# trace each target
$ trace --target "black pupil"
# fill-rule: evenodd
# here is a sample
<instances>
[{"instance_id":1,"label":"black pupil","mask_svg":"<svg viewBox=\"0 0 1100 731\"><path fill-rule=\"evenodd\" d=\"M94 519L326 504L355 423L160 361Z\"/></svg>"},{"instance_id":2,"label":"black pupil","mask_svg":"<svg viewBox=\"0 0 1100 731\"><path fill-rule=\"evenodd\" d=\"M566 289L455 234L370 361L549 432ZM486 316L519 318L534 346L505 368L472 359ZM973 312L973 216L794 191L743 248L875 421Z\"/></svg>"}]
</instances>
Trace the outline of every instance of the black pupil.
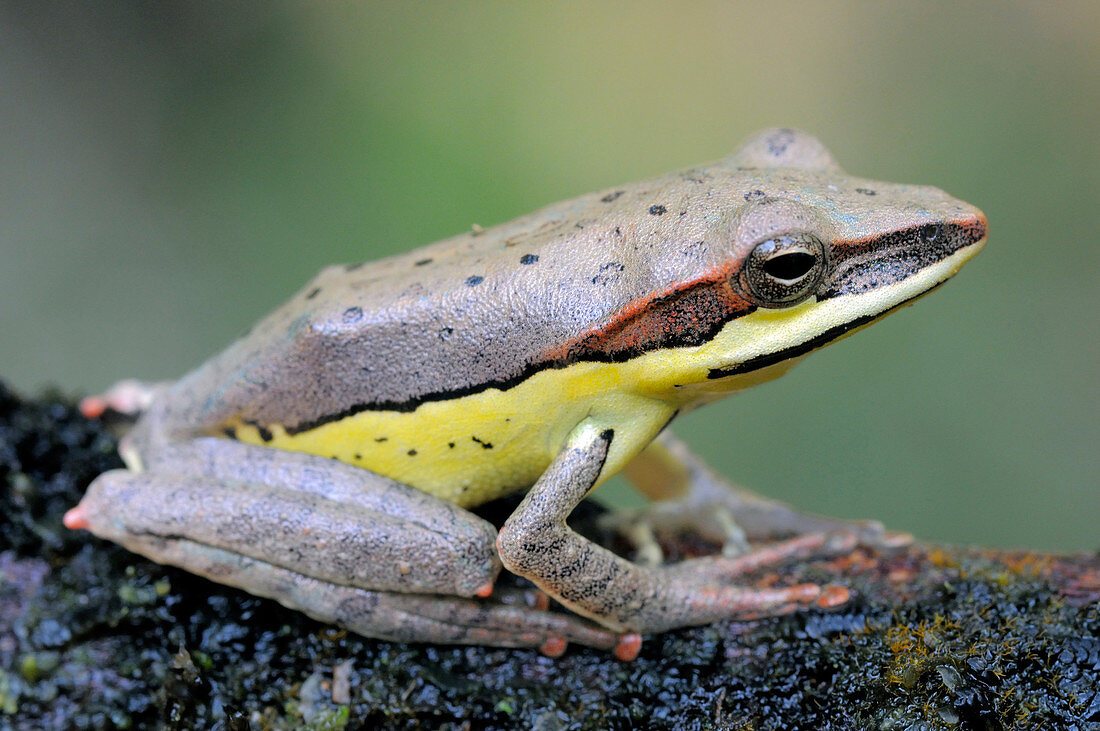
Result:
<instances>
[{"instance_id":1,"label":"black pupil","mask_svg":"<svg viewBox=\"0 0 1100 731\"><path fill-rule=\"evenodd\" d=\"M814 267L815 257L811 254L803 252L791 252L778 255L764 262L763 269L770 276L779 280L794 281L804 276Z\"/></svg>"}]
</instances>

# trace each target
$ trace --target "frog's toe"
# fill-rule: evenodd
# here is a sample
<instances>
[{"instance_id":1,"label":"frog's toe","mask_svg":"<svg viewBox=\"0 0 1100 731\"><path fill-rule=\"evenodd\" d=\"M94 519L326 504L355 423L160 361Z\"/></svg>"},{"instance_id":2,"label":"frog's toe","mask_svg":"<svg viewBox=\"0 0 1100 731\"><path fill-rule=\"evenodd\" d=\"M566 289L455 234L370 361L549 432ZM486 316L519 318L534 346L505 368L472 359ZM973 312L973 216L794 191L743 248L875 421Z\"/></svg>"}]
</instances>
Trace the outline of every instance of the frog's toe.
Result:
<instances>
[{"instance_id":1,"label":"frog's toe","mask_svg":"<svg viewBox=\"0 0 1100 731\"><path fill-rule=\"evenodd\" d=\"M841 529L853 531L857 537L859 546L880 551L890 551L908 547L914 540L914 535L902 531L888 530L882 522L875 520L845 521L835 520L835 525Z\"/></svg>"},{"instance_id":2,"label":"frog's toe","mask_svg":"<svg viewBox=\"0 0 1100 731\"><path fill-rule=\"evenodd\" d=\"M71 530L88 530L90 525L85 507L81 504L78 505L68 510L63 517L62 521L64 526Z\"/></svg>"},{"instance_id":3,"label":"frog's toe","mask_svg":"<svg viewBox=\"0 0 1100 731\"><path fill-rule=\"evenodd\" d=\"M904 548L910 546L915 540L914 535L910 533L901 531L885 530L874 547L885 550L894 550Z\"/></svg>"},{"instance_id":4,"label":"frog's toe","mask_svg":"<svg viewBox=\"0 0 1100 731\"><path fill-rule=\"evenodd\" d=\"M547 639L539 648L540 652L547 657L554 658L560 657L565 651L568 645L567 641L563 637L554 636Z\"/></svg>"},{"instance_id":5,"label":"frog's toe","mask_svg":"<svg viewBox=\"0 0 1100 731\"><path fill-rule=\"evenodd\" d=\"M644 566L658 566L664 562L664 554L652 522L646 519L643 511L623 511L615 513L607 513L598 520L600 527L619 536L634 548L634 562Z\"/></svg>"},{"instance_id":6,"label":"frog's toe","mask_svg":"<svg viewBox=\"0 0 1100 731\"><path fill-rule=\"evenodd\" d=\"M102 394L89 396L80 400L78 408L86 418L99 418L109 410L128 416L135 416L148 408L152 401L164 384L127 379L115 384Z\"/></svg>"},{"instance_id":7,"label":"frog's toe","mask_svg":"<svg viewBox=\"0 0 1100 731\"><path fill-rule=\"evenodd\" d=\"M635 633L629 633L620 637L619 641L613 651L616 658L625 662L630 662L637 658L641 648L642 642L642 635Z\"/></svg>"}]
</instances>

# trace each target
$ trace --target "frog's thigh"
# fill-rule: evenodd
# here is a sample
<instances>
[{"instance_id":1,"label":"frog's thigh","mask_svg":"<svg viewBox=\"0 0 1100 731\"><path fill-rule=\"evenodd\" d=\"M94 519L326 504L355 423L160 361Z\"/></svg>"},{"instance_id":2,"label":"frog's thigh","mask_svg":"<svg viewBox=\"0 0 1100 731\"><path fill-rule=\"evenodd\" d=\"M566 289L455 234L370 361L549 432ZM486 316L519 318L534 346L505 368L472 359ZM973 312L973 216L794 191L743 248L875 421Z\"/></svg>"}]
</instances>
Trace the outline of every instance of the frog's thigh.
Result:
<instances>
[{"instance_id":1,"label":"frog's thigh","mask_svg":"<svg viewBox=\"0 0 1100 731\"><path fill-rule=\"evenodd\" d=\"M222 582L206 561L205 548L214 548L262 561L324 582L373 590L434 593L470 596L487 594L501 566L493 545L495 531L489 523L452 504L370 472L316 456L252 446L214 438L177 444L146 460L148 471L137 473L118 469L94 480L78 509L92 532L160 562L173 564Z\"/></svg>"},{"instance_id":2,"label":"frog's thigh","mask_svg":"<svg viewBox=\"0 0 1100 731\"><path fill-rule=\"evenodd\" d=\"M655 632L678 627L708 623L722 618L763 616L785 613L820 599L831 605L845 597L810 584L778 589L754 590L720 582L736 577L760 562L741 559L699 559L666 568L643 567L628 561L572 532L565 519L596 482L615 434L613 430L582 423L571 435L566 445L499 532L498 549L506 568L528 578L568 607L616 631ZM782 548L779 558L822 547L804 541ZM767 562L776 557L769 555L758 560Z\"/></svg>"}]
</instances>

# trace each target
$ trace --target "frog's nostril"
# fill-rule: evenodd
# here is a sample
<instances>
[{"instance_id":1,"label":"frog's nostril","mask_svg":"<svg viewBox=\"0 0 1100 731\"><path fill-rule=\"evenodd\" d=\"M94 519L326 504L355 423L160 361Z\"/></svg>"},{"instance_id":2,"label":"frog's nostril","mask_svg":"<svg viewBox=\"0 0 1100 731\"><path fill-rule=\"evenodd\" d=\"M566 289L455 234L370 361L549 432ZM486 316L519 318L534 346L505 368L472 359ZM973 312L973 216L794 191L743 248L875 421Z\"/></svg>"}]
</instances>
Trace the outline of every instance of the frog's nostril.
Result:
<instances>
[{"instance_id":1,"label":"frog's nostril","mask_svg":"<svg viewBox=\"0 0 1100 731\"><path fill-rule=\"evenodd\" d=\"M940 236L943 230L943 224L937 222L935 223L924 226L919 230L919 235L920 239L923 243L930 244L934 243Z\"/></svg>"}]
</instances>

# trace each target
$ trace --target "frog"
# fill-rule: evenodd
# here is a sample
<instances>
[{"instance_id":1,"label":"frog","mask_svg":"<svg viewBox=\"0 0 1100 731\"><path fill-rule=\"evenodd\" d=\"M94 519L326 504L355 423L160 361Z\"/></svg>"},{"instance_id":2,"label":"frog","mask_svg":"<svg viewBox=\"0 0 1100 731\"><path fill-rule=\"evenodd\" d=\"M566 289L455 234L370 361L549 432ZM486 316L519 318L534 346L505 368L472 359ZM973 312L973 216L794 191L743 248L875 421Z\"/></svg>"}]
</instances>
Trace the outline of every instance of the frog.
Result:
<instances>
[{"instance_id":1,"label":"frog","mask_svg":"<svg viewBox=\"0 0 1100 731\"><path fill-rule=\"evenodd\" d=\"M909 540L874 521L845 521L807 514L728 482L668 429L675 418L712 401L779 377L808 355L912 303L949 279L985 245L988 221L980 210L934 187L886 183L848 175L818 139L797 129L770 129L751 136L728 158L664 176L584 195L490 228L480 228L372 263L330 266L225 350L174 383L126 382L82 404L91 416L111 408L137 417L118 447L126 467L99 475L63 521L163 564L174 565L372 638L394 641L535 648L556 657L572 642L632 660L646 635L724 620L747 620L845 604L852 592L838 583L756 587L746 579L763 567L849 552L859 545L898 546ZM591 491L619 472L653 502L615 524L638 550L631 558L575 533L566 520ZM721 542L721 552L671 563L663 561L658 536L686 526ZM499 528L472 510L513 492L524 496ZM530 581L537 592L497 587L504 570Z\"/></svg>"}]
</instances>

